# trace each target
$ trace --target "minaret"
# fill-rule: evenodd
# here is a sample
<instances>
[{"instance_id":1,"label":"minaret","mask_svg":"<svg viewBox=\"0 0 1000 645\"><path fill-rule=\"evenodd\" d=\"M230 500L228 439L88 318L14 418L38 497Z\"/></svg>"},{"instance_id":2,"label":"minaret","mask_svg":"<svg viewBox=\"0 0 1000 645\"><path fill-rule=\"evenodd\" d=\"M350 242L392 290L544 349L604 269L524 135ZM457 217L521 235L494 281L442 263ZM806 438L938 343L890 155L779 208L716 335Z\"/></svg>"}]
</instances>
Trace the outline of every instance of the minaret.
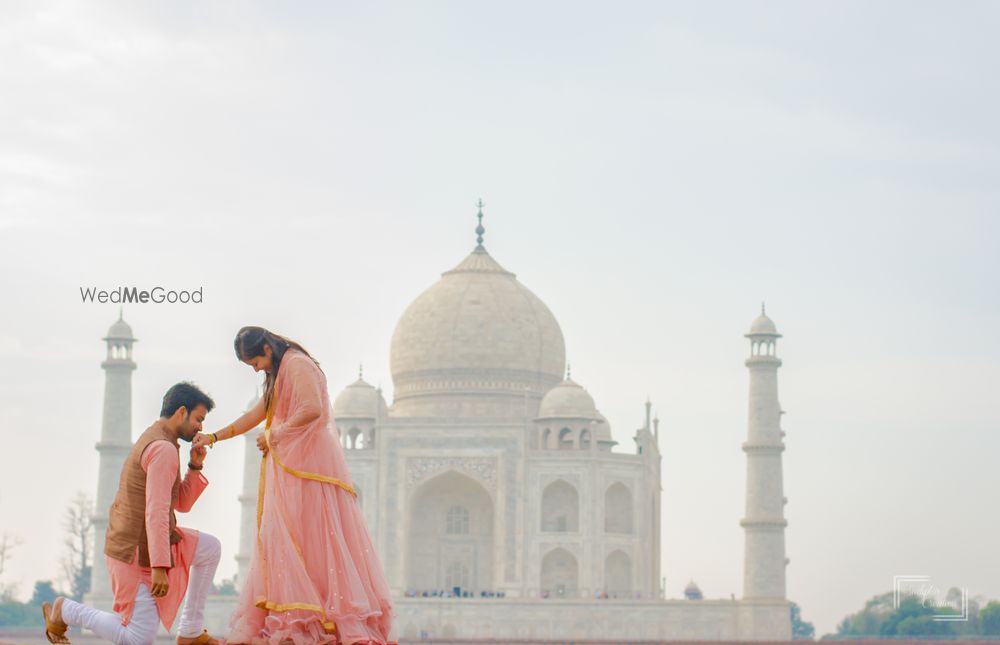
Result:
<instances>
[{"instance_id":1,"label":"minaret","mask_svg":"<svg viewBox=\"0 0 1000 645\"><path fill-rule=\"evenodd\" d=\"M658 438L659 418L652 416L652 403L648 396L645 405L645 419L643 427L636 431L635 439L639 455L645 463L644 483L640 497L642 506L651 503L653 511L647 533L650 539L643 540L643 555L640 567L643 579L636 589L644 594L659 596L661 571L661 558L660 554L661 540L661 473L662 457L659 449Z\"/></svg>"},{"instance_id":2,"label":"minaret","mask_svg":"<svg viewBox=\"0 0 1000 645\"><path fill-rule=\"evenodd\" d=\"M662 477L661 473L662 465L662 458L659 443L659 419L657 414L653 419L653 436L652 445L654 449L648 457L651 461L653 470L652 493L653 500L652 535L652 550L651 583L650 588L657 591L657 597L661 597L659 583L661 576L661 529ZM655 453L655 460L652 454Z\"/></svg>"},{"instance_id":3,"label":"minaret","mask_svg":"<svg viewBox=\"0 0 1000 645\"><path fill-rule=\"evenodd\" d=\"M131 377L136 365L132 357L132 346L135 341L131 327L122 319L121 310L119 318L110 328L104 340L107 346L107 355L101 366L105 373L105 380L102 427L100 441L95 445L99 455L99 477L94 519L94 550L95 554L89 603L102 608L110 607L112 603L111 588L106 568L103 564L103 552L108 519L108 511L113 501L118 487L122 466L132 446L131 415Z\"/></svg>"},{"instance_id":4,"label":"minaret","mask_svg":"<svg viewBox=\"0 0 1000 645\"><path fill-rule=\"evenodd\" d=\"M237 588L241 589L247 575L257 533L257 508L259 477L260 473L261 455L256 443L261 428L258 426L243 435L245 443L244 450L243 485L242 492L238 498L241 506L241 517L239 543L239 550L235 558L238 565L238 571L236 581ZM255 394L248 404L247 410L252 409L259 399L259 393Z\"/></svg>"},{"instance_id":5,"label":"minaret","mask_svg":"<svg viewBox=\"0 0 1000 645\"><path fill-rule=\"evenodd\" d=\"M747 456L746 505L745 516L740 523L745 531L744 580L743 598L748 599L786 599L786 566L788 562L785 553L784 532L787 522L784 518L783 509L786 499L783 495L782 458L784 433L780 428L781 411L778 398L777 381L777 370L781 363L776 354L776 341L780 337L772 320L767 317L762 303L761 314L752 324L750 332L745 335L751 341L751 354L745 363L749 370L748 438L742 447Z\"/></svg>"}]
</instances>

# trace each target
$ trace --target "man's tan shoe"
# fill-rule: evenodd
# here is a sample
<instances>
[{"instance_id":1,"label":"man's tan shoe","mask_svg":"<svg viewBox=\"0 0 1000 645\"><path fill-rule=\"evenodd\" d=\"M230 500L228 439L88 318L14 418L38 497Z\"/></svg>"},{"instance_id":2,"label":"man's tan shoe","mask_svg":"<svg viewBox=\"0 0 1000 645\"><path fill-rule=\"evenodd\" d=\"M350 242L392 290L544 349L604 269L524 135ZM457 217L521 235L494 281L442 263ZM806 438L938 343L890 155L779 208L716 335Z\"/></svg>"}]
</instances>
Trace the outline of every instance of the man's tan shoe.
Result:
<instances>
[{"instance_id":1,"label":"man's tan shoe","mask_svg":"<svg viewBox=\"0 0 1000 645\"><path fill-rule=\"evenodd\" d=\"M219 641L209 635L208 631L204 630L202 634L194 638L178 636L176 640L177 645L219 645Z\"/></svg>"}]
</instances>

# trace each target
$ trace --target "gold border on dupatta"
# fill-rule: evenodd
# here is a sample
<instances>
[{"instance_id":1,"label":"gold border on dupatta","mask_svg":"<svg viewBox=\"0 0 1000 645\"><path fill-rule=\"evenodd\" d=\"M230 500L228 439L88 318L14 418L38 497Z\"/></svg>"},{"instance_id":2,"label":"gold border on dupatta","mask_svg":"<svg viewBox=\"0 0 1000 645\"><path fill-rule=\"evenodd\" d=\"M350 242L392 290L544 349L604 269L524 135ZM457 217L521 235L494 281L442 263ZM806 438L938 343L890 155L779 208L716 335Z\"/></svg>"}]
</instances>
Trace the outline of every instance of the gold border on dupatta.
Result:
<instances>
[{"instance_id":1,"label":"gold border on dupatta","mask_svg":"<svg viewBox=\"0 0 1000 645\"><path fill-rule=\"evenodd\" d=\"M274 410L273 396L267 408L264 434L268 450L261 461L258 490L257 515L257 534L258 550L263 565L264 586L265 594L269 596L269 580L264 552L260 536L260 530L262 519L265 493L266 463L268 456L273 455L275 463L288 473L296 477L328 483L336 485L346 490L357 498L357 493L351 485L337 479L321 475L294 470L286 466L272 450L269 439ZM279 612L294 610L312 611L321 615L323 628L328 633L336 633L336 624L328 619L326 611L318 605L307 603L288 603L280 604L269 601L266 597L256 599L255 605L257 608ZM299 546L291 535L289 535L301 561L303 557Z\"/></svg>"}]
</instances>

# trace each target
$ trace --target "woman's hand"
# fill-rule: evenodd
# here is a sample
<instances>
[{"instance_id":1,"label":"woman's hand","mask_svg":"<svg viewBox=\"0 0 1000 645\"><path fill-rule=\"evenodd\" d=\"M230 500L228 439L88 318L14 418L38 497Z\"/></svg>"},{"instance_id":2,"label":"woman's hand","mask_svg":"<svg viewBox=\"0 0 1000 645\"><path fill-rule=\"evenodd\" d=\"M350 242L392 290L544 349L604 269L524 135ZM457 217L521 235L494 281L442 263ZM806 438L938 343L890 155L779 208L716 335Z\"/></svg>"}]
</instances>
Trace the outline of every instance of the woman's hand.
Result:
<instances>
[{"instance_id":1,"label":"woman's hand","mask_svg":"<svg viewBox=\"0 0 1000 645\"><path fill-rule=\"evenodd\" d=\"M211 439L209 436L199 432L195 436L192 442L192 448L197 449L207 447L209 447L211 443Z\"/></svg>"},{"instance_id":2,"label":"woman's hand","mask_svg":"<svg viewBox=\"0 0 1000 645\"><path fill-rule=\"evenodd\" d=\"M267 456L268 450L267 440L264 433L262 431L257 437L256 442L258 447L262 453L262 456Z\"/></svg>"},{"instance_id":3,"label":"woman's hand","mask_svg":"<svg viewBox=\"0 0 1000 645\"><path fill-rule=\"evenodd\" d=\"M278 446L285 434L285 430L287 426L287 422L285 423L276 423L272 425L267 433L269 444L272 449Z\"/></svg>"}]
</instances>

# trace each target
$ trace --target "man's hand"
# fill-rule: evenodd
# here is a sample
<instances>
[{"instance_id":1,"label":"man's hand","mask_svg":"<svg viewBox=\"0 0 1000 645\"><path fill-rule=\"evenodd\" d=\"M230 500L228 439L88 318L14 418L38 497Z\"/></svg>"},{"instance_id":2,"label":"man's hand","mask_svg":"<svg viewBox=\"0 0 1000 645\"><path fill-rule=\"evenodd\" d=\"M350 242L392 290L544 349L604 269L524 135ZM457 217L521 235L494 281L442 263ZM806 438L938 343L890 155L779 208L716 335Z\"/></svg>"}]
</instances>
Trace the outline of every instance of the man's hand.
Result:
<instances>
[{"instance_id":1,"label":"man's hand","mask_svg":"<svg viewBox=\"0 0 1000 645\"><path fill-rule=\"evenodd\" d=\"M151 594L155 597L164 597L168 593L169 587L169 583L166 568L158 567L152 569L152 585Z\"/></svg>"},{"instance_id":2,"label":"man's hand","mask_svg":"<svg viewBox=\"0 0 1000 645\"><path fill-rule=\"evenodd\" d=\"M211 440L209 436L199 432L195 436L192 442L193 448L202 448L207 447L211 444Z\"/></svg>"},{"instance_id":3,"label":"man's hand","mask_svg":"<svg viewBox=\"0 0 1000 645\"><path fill-rule=\"evenodd\" d=\"M190 462L196 466L202 466L207 455L207 448L192 446L190 454Z\"/></svg>"},{"instance_id":4,"label":"man's hand","mask_svg":"<svg viewBox=\"0 0 1000 645\"><path fill-rule=\"evenodd\" d=\"M265 457L268 453L268 449L267 440L264 433L260 433L257 437L256 442L258 447Z\"/></svg>"}]
</instances>

